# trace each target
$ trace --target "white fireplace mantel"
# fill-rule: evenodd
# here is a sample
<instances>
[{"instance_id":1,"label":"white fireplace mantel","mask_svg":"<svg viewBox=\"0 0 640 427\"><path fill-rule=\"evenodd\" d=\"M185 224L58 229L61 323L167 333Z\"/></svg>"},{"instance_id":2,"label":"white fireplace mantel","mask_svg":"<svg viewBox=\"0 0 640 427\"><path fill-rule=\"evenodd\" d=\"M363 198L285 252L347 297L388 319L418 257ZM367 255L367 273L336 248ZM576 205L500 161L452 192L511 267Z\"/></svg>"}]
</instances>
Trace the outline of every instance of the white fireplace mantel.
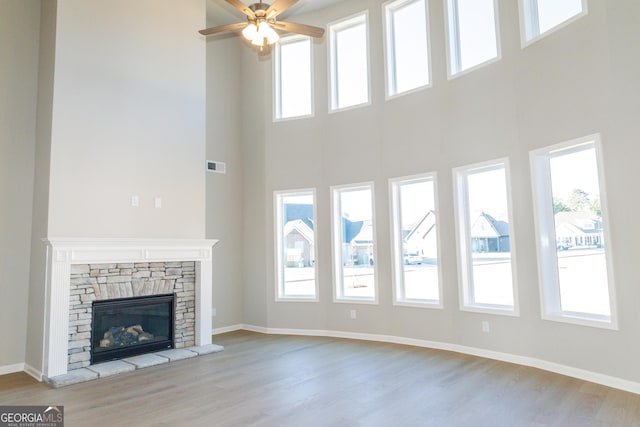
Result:
<instances>
[{"instance_id":1,"label":"white fireplace mantel","mask_svg":"<svg viewBox=\"0 0 640 427\"><path fill-rule=\"evenodd\" d=\"M196 309L195 342L197 346L211 344L212 326L212 247L219 241L208 239L135 239L49 238L42 241L47 245L47 265L46 286L43 375L50 378L67 373L69 316L70 277L72 264L88 264L187 261L196 261Z\"/></svg>"}]
</instances>

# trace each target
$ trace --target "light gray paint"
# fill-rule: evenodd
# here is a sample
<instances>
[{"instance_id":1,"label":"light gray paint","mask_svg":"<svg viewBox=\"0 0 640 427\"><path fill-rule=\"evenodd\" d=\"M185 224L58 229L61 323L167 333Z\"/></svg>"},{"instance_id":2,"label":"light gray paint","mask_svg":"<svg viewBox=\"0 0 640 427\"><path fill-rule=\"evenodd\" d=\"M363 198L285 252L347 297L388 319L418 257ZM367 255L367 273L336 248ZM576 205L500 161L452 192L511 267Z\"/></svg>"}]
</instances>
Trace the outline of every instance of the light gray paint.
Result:
<instances>
[{"instance_id":1,"label":"light gray paint","mask_svg":"<svg viewBox=\"0 0 640 427\"><path fill-rule=\"evenodd\" d=\"M240 45L236 37L223 40L207 41L207 160L226 162L227 170L225 175L210 172L206 173L206 238L220 239L214 249L213 284L213 307L218 311L213 323L214 327L234 325L243 323L242 282L242 271L250 264L243 256L242 248L244 231L242 214L243 208L243 167L241 147L241 128L244 123L241 108L242 78L238 72L240 68Z\"/></svg>"},{"instance_id":2,"label":"light gray paint","mask_svg":"<svg viewBox=\"0 0 640 427\"><path fill-rule=\"evenodd\" d=\"M51 146L51 122L52 114L56 32L56 19L57 1L41 2L40 39L38 74L38 91L35 160L35 168L33 194L33 217L32 222L30 276L27 336L27 342L25 362L29 370L36 372L42 370L43 356L43 351L42 347L44 326L45 274L46 251L41 239L48 234L49 186Z\"/></svg>"},{"instance_id":3,"label":"light gray paint","mask_svg":"<svg viewBox=\"0 0 640 427\"><path fill-rule=\"evenodd\" d=\"M634 247L639 237L635 214L639 207L630 184L640 180L637 164L640 105L635 96L639 91L640 62L636 47L640 32L632 17L640 16L640 3L630 0L610 2L589 1L589 15L522 50L520 46L517 2L499 0L502 60L463 76L448 81L446 73L443 1L429 0L432 56L432 88L385 102L380 0L352 0L310 15L295 16L298 21L321 24L368 9L370 20L372 106L331 114L327 113L327 39L315 46L316 118L275 123L271 122L271 66L246 57L243 66L253 70L254 79L245 80L245 90L253 95L244 97L243 111L252 118L243 139L245 155L245 231L245 253L253 260L245 284L245 311L245 321L263 327L350 331L439 341L541 359L633 381L640 381L638 328L640 292L635 275ZM528 155L530 150L597 132L602 134L607 193L609 202L620 328L619 332L541 320ZM520 318L459 311L451 168L507 156L511 164L520 307ZM438 174L444 290L444 310L435 310L392 306L391 287L388 178L434 171ZM375 182L380 303L376 305L336 304L331 301L329 186L364 181ZM316 187L318 195L318 264L320 280L320 303L275 303L272 191ZM264 294L268 300L266 321L250 314ZM482 334L480 321L491 321L491 334ZM349 309L358 310L358 320L349 320ZM259 112L252 104L261 102L265 108Z\"/></svg>"},{"instance_id":4,"label":"light gray paint","mask_svg":"<svg viewBox=\"0 0 640 427\"><path fill-rule=\"evenodd\" d=\"M205 229L205 171L202 166L205 150L206 47L196 30L205 24L205 0L158 3L154 0L105 2L96 0L60 0L58 4L54 102L53 106L49 235L59 237L144 237L203 238ZM131 207L131 195L140 196L140 207ZM154 197L162 197L162 209L154 208Z\"/></svg>"},{"instance_id":5,"label":"light gray paint","mask_svg":"<svg viewBox=\"0 0 640 427\"><path fill-rule=\"evenodd\" d=\"M25 358L26 329L28 306L29 271L36 121L40 0L15 1L0 0L0 26L2 33L0 40L0 56L2 64L0 70L0 334L3 338L3 349L0 353L0 366L22 364Z\"/></svg>"}]
</instances>

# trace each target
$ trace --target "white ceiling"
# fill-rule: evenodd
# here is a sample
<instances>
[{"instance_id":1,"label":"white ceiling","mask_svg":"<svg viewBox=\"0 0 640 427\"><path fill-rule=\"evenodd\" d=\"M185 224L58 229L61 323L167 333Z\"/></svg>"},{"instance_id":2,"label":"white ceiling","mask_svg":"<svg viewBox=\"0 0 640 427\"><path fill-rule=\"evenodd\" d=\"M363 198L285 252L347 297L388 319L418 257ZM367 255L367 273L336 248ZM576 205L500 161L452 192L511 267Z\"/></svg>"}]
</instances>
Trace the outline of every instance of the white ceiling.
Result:
<instances>
[{"instance_id":1,"label":"white ceiling","mask_svg":"<svg viewBox=\"0 0 640 427\"><path fill-rule=\"evenodd\" d=\"M209 25L222 25L237 22L242 22L245 18L243 14L224 0L207 0L207 18ZM321 9L345 0L300 0L279 17L284 18L304 14L316 10ZM240 0L244 3L248 5L259 2L259 0ZM264 0L263 2L269 4L274 2L271 0Z\"/></svg>"}]
</instances>

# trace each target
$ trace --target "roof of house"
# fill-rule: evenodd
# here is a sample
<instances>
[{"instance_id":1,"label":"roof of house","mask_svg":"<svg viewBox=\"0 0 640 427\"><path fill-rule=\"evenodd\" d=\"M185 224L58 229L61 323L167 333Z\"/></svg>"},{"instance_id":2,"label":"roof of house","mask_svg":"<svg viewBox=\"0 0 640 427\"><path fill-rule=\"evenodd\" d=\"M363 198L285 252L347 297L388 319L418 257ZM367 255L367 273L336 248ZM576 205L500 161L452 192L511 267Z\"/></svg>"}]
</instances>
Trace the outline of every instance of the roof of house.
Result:
<instances>
[{"instance_id":1,"label":"roof of house","mask_svg":"<svg viewBox=\"0 0 640 427\"><path fill-rule=\"evenodd\" d=\"M497 220L489 214L482 212L471 227L471 238L493 238L509 236L510 232L508 223L501 220Z\"/></svg>"},{"instance_id":2,"label":"roof of house","mask_svg":"<svg viewBox=\"0 0 640 427\"><path fill-rule=\"evenodd\" d=\"M314 236L313 229L307 225L302 219L298 219L287 222L284 227L283 234L287 235L293 231L297 231L309 244L314 245Z\"/></svg>"},{"instance_id":3,"label":"roof of house","mask_svg":"<svg viewBox=\"0 0 640 427\"><path fill-rule=\"evenodd\" d=\"M312 231L314 228L314 220L313 222L314 214L313 205L309 204L284 204L284 220L285 224L291 221L296 220L302 220Z\"/></svg>"},{"instance_id":4,"label":"roof of house","mask_svg":"<svg viewBox=\"0 0 640 427\"><path fill-rule=\"evenodd\" d=\"M435 211L429 210L425 215L412 229L405 234L405 230L403 230L403 237L406 241L410 239L417 235L421 235L423 239L435 228Z\"/></svg>"},{"instance_id":5,"label":"roof of house","mask_svg":"<svg viewBox=\"0 0 640 427\"><path fill-rule=\"evenodd\" d=\"M287 224L292 221L299 220L303 221L306 226L311 230L314 230L313 209L313 205L309 204L284 204L284 222ZM360 233L363 225L363 221L351 221L346 218L342 218L344 234L343 235L343 242L348 243L352 241L354 237Z\"/></svg>"},{"instance_id":6,"label":"roof of house","mask_svg":"<svg viewBox=\"0 0 640 427\"><path fill-rule=\"evenodd\" d=\"M570 212L559 212L554 215L554 218L556 229L562 228L569 229L573 229L578 235L578 231L585 234L594 233L599 233L602 229L602 219L596 213L588 211L572 211Z\"/></svg>"}]
</instances>

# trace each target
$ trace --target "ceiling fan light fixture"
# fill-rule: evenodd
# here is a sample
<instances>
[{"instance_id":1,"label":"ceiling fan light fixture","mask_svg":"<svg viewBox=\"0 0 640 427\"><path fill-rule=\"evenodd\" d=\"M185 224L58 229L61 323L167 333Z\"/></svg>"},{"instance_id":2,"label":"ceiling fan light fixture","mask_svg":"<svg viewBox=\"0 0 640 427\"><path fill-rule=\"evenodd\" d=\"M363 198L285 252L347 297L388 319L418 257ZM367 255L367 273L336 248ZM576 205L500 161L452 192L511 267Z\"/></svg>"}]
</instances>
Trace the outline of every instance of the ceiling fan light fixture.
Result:
<instances>
[{"instance_id":1,"label":"ceiling fan light fixture","mask_svg":"<svg viewBox=\"0 0 640 427\"><path fill-rule=\"evenodd\" d=\"M273 44L277 42L279 39L280 38L277 32L270 26L268 26L267 33L267 39L269 44Z\"/></svg>"},{"instance_id":2,"label":"ceiling fan light fixture","mask_svg":"<svg viewBox=\"0 0 640 427\"><path fill-rule=\"evenodd\" d=\"M261 44L266 37L268 44L273 44L279 40L279 35L271 27L267 21L261 21L258 26L258 29L256 37L260 37Z\"/></svg>"},{"instance_id":3,"label":"ceiling fan light fixture","mask_svg":"<svg viewBox=\"0 0 640 427\"><path fill-rule=\"evenodd\" d=\"M204 36L216 34L223 32L241 30L242 36L253 45L259 47L261 53L267 54L272 50L268 47L277 42L281 38L276 30L288 33L294 33L316 38L323 37L325 29L308 25L276 20L279 15L300 0L272 0L271 4L263 3L263 0L247 6L243 0L225 0L246 16L246 21L230 24L220 25L198 31Z\"/></svg>"},{"instance_id":4,"label":"ceiling fan light fixture","mask_svg":"<svg viewBox=\"0 0 640 427\"><path fill-rule=\"evenodd\" d=\"M263 38L258 35L256 35L252 41L251 40L252 45L260 47L264 46L264 38Z\"/></svg>"},{"instance_id":5,"label":"ceiling fan light fixture","mask_svg":"<svg viewBox=\"0 0 640 427\"><path fill-rule=\"evenodd\" d=\"M258 32L258 30L255 24L254 23L250 23L243 29L242 34L244 38L250 41L251 41L255 38Z\"/></svg>"}]
</instances>

